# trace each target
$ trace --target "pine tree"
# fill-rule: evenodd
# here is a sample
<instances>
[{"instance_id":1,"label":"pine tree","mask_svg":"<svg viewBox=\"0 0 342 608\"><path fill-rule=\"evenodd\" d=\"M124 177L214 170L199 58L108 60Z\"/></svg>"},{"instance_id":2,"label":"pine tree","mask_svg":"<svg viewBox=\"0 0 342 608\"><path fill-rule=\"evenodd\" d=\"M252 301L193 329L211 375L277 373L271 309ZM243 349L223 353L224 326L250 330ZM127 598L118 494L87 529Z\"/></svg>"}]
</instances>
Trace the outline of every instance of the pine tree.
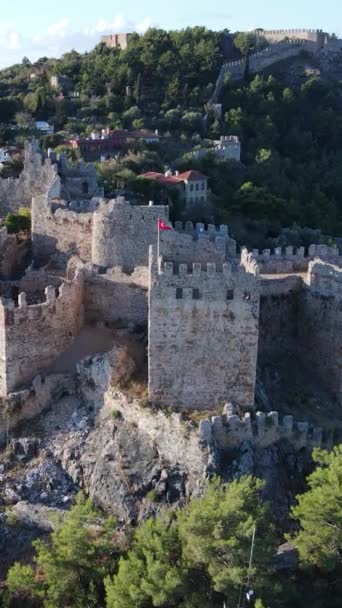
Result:
<instances>
[{"instance_id":1,"label":"pine tree","mask_svg":"<svg viewBox=\"0 0 342 608\"><path fill-rule=\"evenodd\" d=\"M291 540L298 550L301 562L305 565L317 566L322 569L331 570L342 565L342 445L340 444L331 453L317 449L313 452L313 458L319 465L315 471L308 477L309 491L297 497L298 504L292 509L292 516L299 524L301 529Z\"/></svg>"}]
</instances>

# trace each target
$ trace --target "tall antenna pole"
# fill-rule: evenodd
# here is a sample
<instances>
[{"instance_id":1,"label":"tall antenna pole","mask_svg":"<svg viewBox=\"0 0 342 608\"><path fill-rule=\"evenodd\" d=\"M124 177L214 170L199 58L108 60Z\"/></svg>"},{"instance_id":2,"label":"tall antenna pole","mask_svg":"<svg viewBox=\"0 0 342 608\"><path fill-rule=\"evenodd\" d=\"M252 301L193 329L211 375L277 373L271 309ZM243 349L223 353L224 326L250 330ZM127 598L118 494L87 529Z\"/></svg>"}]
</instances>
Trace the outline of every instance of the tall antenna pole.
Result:
<instances>
[{"instance_id":1,"label":"tall antenna pole","mask_svg":"<svg viewBox=\"0 0 342 608\"><path fill-rule=\"evenodd\" d=\"M249 565L247 582L247 586L249 586L251 573L252 563L254 550L255 540L256 531L256 527L255 525L253 529L252 542L250 556Z\"/></svg>"},{"instance_id":2,"label":"tall antenna pole","mask_svg":"<svg viewBox=\"0 0 342 608\"><path fill-rule=\"evenodd\" d=\"M244 608L245 605L246 595L249 590L250 585L251 573L252 566L255 542L256 530L256 526L254 526L252 536L251 548L250 553L248 572L246 585L245 592L242 603L242 608ZM241 591L242 587L241 586L238 608L240 608Z\"/></svg>"}]
</instances>

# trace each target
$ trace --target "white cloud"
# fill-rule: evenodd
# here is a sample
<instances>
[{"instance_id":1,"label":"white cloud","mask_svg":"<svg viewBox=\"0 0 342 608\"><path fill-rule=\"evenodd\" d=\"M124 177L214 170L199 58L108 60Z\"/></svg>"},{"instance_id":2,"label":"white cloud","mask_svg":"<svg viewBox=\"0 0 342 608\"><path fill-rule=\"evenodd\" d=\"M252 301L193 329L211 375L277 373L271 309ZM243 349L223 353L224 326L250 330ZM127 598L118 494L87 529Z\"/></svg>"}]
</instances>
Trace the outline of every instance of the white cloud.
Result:
<instances>
[{"instance_id":1,"label":"white cloud","mask_svg":"<svg viewBox=\"0 0 342 608\"><path fill-rule=\"evenodd\" d=\"M73 30L70 22L67 18L63 18L52 24L46 29L46 33L38 33L31 37L23 37L16 29L0 27L0 48L2 52L0 58L0 68L19 62L23 56L27 56L33 61L37 60L40 56L57 57L74 48L80 52L91 50L100 40L101 36L108 33L133 32L143 33L155 24L150 17L145 17L139 24L127 19L122 15L117 15L111 20L99 19L95 25L86 27L81 30Z\"/></svg>"},{"instance_id":2,"label":"white cloud","mask_svg":"<svg viewBox=\"0 0 342 608\"><path fill-rule=\"evenodd\" d=\"M48 27L47 30L49 37L62 38L63 38L67 35L69 28L69 21L66 17Z\"/></svg>"},{"instance_id":3,"label":"white cloud","mask_svg":"<svg viewBox=\"0 0 342 608\"><path fill-rule=\"evenodd\" d=\"M3 50L9 49L10 51L15 50L20 48L21 44L21 37L19 33L15 29L11 28L0 27L0 49L5 49Z\"/></svg>"}]
</instances>

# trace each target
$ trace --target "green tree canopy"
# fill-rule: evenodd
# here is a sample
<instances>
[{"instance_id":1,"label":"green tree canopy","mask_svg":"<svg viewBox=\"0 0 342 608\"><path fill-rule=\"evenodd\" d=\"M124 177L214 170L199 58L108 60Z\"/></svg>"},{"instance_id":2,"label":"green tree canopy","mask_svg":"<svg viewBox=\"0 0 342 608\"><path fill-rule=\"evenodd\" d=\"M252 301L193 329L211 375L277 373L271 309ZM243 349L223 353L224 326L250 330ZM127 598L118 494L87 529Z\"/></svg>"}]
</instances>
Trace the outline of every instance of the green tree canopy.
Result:
<instances>
[{"instance_id":1,"label":"green tree canopy","mask_svg":"<svg viewBox=\"0 0 342 608\"><path fill-rule=\"evenodd\" d=\"M255 559L251 574L256 589L263 589L265 567L273 553L274 543L266 506L261 504L259 496L263 483L248 476L226 485L216 480L211 482L202 498L193 499L185 510L145 522L136 534L132 547L125 558L121 558L117 575L106 578L107 608L136 608L148 606L195 608L221 605L225 596L232 604L237 601L239 592L246 581L253 529L258 529L255 547Z\"/></svg>"},{"instance_id":2,"label":"green tree canopy","mask_svg":"<svg viewBox=\"0 0 342 608\"><path fill-rule=\"evenodd\" d=\"M24 566L17 563L8 571L7 586L10 594L14 596L34 598L41 601L45 608L81 608L90 607L97 608L103 599L103 577L115 570L117 553L116 532L115 521L111 517L102 522L90 499L85 499L82 494L79 494L75 505L67 515L64 520L51 535L51 543L39 540L34 543L36 553L35 566Z\"/></svg>"},{"instance_id":3,"label":"green tree canopy","mask_svg":"<svg viewBox=\"0 0 342 608\"><path fill-rule=\"evenodd\" d=\"M304 565L312 565L329 570L342 566L342 445L338 445L331 453L316 449L313 454L314 459L319 465L313 473L308 477L309 490L301 495L297 496L298 503L292 510L292 516L299 524L301 529L292 540L294 546L298 549L300 558Z\"/></svg>"}]
</instances>

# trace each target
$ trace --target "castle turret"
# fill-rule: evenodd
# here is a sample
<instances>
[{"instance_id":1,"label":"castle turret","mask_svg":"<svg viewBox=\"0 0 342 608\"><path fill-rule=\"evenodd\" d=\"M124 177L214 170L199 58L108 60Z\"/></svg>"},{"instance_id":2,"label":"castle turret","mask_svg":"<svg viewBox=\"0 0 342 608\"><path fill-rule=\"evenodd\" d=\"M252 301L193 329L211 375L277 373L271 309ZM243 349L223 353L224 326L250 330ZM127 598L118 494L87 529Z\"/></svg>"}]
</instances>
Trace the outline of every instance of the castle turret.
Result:
<instances>
[{"instance_id":1,"label":"castle turret","mask_svg":"<svg viewBox=\"0 0 342 608\"><path fill-rule=\"evenodd\" d=\"M154 206L150 204L146 206L133 206L123 197L118 197L117 199L101 204L94 214L93 225L92 250L92 262L101 266L109 267L120 266L128 270L132 270L137 266L148 266L148 253L149 245L157 243L157 226L158 218L168 221L168 206Z\"/></svg>"}]
</instances>

